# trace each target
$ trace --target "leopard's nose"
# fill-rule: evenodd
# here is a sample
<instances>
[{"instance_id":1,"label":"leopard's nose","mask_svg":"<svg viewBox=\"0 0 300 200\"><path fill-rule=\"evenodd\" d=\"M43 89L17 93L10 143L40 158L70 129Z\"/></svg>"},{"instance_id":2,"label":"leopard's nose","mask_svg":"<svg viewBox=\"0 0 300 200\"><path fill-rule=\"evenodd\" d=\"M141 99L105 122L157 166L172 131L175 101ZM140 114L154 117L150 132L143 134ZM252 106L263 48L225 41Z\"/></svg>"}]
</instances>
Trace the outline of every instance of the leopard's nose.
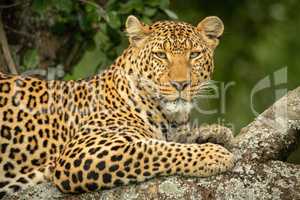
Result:
<instances>
[{"instance_id":1,"label":"leopard's nose","mask_svg":"<svg viewBox=\"0 0 300 200\"><path fill-rule=\"evenodd\" d=\"M170 81L170 83L176 90L180 92L181 91L182 91L187 87L190 85L190 81L186 80L187 81L172 81L174 80Z\"/></svg>"}]
</instances>

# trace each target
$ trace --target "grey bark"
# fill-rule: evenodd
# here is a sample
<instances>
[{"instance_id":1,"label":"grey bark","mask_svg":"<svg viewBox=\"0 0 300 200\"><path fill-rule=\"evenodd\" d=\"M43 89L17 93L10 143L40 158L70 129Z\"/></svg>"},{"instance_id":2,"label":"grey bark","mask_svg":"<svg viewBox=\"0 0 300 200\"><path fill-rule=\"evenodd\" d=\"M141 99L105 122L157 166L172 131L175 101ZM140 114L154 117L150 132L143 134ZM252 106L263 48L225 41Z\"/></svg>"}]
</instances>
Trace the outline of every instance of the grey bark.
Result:
<instances>
[{"instance_id":1,"label":"grey bark","mask_svg":"<svg viewBox=\"0 0 300 200\"><path fill-rule=\"evenodd\" d=\"M189 200L198 199L285 199L289 200L294 199L300 199L300 165L290 164L282 161L299 141L300 137L300 86L279 100L272 106L261 114L250 124L241 130L240 134L235 138L232 145L229 149L236 155L236 163L234 168L230 171L216 176L205 178L198 178L192 177L188 178L179 176L165 177L159 177L143 183L115 188L115 189L77 195L62 194L53 186L50 183L37 185L3 199L36 199L40 200L57 199L69 200L94 199L108 200L113 199L123 200L146 199L185 199Z\"/></svg>"}]
</instances>

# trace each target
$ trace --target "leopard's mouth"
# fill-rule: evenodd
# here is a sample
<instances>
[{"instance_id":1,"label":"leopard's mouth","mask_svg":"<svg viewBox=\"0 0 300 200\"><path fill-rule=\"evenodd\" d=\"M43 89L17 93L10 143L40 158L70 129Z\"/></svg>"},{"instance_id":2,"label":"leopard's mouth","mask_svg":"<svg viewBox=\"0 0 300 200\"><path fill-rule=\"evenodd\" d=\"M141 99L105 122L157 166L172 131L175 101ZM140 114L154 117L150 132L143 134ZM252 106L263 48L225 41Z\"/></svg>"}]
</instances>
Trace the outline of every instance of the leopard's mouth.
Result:
<instances>
[{"instance_id":1,"label":"leopard's mouth","mask_svg":"<svg viewBox=\"0 0 300 200\"><path fill-rule=\"evenodd\" d=\"M175 95L169 96L171 95L164 96L166 95L160 95L160 101L163 103L173 103L178 104L187 103L191 102L191 99L183 97L184 96L179 95Z\"/></svg>"},{"instance_id":2,"label":"leopard's mouth","mask_svg":"<svg viewBox=\"0 0 300 200\"><path fill-rule=\"evenodd\" d=\"M162 91L159 95L160 97L163 101L172 102L192 102L192 101L194 97L189 91L185 91L179 92L175 91L172 93L162 93Z\"/></svg>"}]
</instances>

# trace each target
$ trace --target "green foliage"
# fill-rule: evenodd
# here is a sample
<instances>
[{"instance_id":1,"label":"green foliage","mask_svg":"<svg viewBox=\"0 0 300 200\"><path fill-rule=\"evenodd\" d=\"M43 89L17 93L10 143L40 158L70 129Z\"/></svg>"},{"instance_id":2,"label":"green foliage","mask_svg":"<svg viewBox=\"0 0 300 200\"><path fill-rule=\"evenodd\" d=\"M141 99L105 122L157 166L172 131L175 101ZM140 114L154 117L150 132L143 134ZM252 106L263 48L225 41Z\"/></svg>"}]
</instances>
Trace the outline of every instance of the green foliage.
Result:
<instances>
[{"instance_id":1,"label":"green foliage","mask_svg":"<svg viewBox=\"0 0 300 200\"><path fill-rule=\"evenodd\" d=\"M80 43L82 51L81 57L75 65L73 69L64 79L76 79L89 76L93 74L98 70L109 66L128 44L124 31L124 24L128 15L133 14L141 18L144 22L151 23L153 19L172 18L177 18L176 14L169 9L169 0L139 0L123 1L109 0L103 7L92 0L80 0L76 1L66 0L33 0L32 9L45 24L47 24L52 32L57 35L63 35L72 31L72 43ZM65 56L60 58L62 63Z\"/></svg>"},{"instance_id":2,"label":"green foliage","mask_svg":"<svg viewBox=\"0 0 300 200\"><path fill-rule=\"evenodd\" d=\"M78 77L87 77L91 75L96 73L98 66L102 64L100 63L105 63L109 61L103 59L107 59L107 57L103 51L103 48L105 48L105 41L108 42L108 38L100 32L98 32L95 36L95 41L96 41L100 42L96 44L104 44L102 45L98 45L95 47L91 49L86 50L83 55L79 62L73 67L73 70L71 74L67 74L64 79L67 80L71 80L78 79ZM99 40L96 39L99 38Z\"/></svg>"},{"instance_id":3,"label":"green foliage","mask_svg":"<svg viewBox=\"0 0 300 200\"><path fill-rule=\"evenodd\" d=\"M37 50L38 49L28 49L24 54L22 59L21 68L22 66L23 70L26 70L33 69L37 67L39 63L39 56Z\"/></svg>"}]
</instances>

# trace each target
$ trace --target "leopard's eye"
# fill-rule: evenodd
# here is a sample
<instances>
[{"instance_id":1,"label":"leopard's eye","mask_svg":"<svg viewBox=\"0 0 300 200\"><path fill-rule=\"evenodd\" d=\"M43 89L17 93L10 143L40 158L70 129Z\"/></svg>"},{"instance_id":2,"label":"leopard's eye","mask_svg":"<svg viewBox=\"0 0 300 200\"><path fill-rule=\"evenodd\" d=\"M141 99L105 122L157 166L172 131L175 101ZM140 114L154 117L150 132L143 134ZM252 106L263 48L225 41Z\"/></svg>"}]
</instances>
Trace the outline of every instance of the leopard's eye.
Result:
<instances>
[{"instance_id":1,"label":"leopard's eye","mask_svg":"<svg viewBox=\"0 0 300 200\"><path fill-rule=\"evenodd\" d=\"M191 52L189 58L190 56L190 60L191 59L197 58L200 54L200 52Z\"/></svg>"},{"instance_id":2,"label":"leopard's eye","mask_svg":"<svg viewBox=\"0 0 300 200\"><path fill-rule=\"evenodd\" d=\"M162 52L154 52L154 55L161 59L166 59L167 57L166 53Z\"/></svg>"}]
</instances>

